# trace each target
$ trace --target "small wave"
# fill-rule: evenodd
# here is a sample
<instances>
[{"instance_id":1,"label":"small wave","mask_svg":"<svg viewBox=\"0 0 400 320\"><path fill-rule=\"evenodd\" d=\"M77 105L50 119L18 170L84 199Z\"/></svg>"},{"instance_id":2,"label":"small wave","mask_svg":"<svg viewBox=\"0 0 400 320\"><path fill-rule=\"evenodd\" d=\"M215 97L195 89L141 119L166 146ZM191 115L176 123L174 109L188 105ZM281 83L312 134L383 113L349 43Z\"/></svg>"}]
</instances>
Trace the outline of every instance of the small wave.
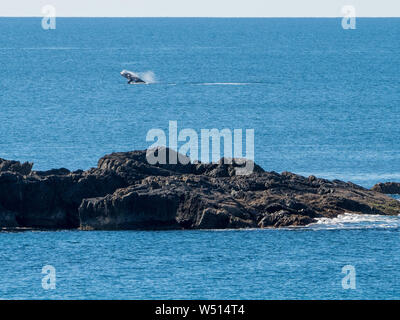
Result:
<instances>
[{"instance_id":1,"label":"small wave","mask_svg":"<svg viewBox=\"0 0 400 320\"><path fill-rule=\"evenodd\" d=\"M388 216L378 215L358 214L344 213L346 214L339 215L335 218L319 218L317 222L309 225L305 228L316 230L348 229L374 229L378 228L391 229L396 229L400 227L400 216Z\"/></svg>"}]
</instances>

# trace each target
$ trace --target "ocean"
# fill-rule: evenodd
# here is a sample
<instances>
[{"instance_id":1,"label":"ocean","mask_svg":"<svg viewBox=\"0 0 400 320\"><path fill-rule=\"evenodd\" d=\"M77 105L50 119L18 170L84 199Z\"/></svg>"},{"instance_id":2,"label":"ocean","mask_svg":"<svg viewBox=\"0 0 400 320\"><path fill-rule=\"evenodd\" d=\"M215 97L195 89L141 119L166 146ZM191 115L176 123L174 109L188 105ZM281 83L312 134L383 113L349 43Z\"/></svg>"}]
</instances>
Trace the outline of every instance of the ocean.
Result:
<instances>
[{"instance_id":1,"label":"ocean","mask_svg":"<svg viewBox=\"0 0 400 320\"><path fill-rule=\"evenodd\" d=\"M64 167L74 170L95 167L98 159L107 153L149 148L146 133L157 127L168 132L169 121L177 121L179 129L255 129L255 162L268 171L285 171L353 182L369 188L378 182L400 181L400 19L357 19L357 30L343 30L340 19L293 19L119 18L58 18L56 30L42 30L40 18L0 18L0 158L34 162L36 171ZM155 299L203 298L224 299L377 299L400 299L399 217L355 217L347 215L333 221L322 220L319 224L305 228L277 230L128 232L86 232L72 231L0 233L0 298ZM344 290L342 286L342 268L345 264L354 266L357 272L357 289ZM57 289L42 290L43 265L53 265L57 271ZM132 70L144 77L150 84L131 86L118 73L124 69Z\"/></svg>"}]
</instances>

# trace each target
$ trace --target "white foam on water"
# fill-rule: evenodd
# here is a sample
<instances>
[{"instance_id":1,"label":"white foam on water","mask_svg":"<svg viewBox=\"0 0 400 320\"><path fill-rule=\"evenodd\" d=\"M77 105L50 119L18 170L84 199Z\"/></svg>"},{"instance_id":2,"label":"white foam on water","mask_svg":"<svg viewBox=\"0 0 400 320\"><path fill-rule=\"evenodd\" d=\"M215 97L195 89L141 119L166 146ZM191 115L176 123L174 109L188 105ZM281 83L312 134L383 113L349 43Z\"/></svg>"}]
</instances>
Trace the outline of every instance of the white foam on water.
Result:
<instances>
[{"instance_id":1,"label":"white foam on water","mask_svg":"<svg viewBox=\"0 0 400 320\"><path fill-rule=\"evenodd\" d=\"M373 229L377 228L394 229L400 228L400 215L396 216L373 215L367 214L358 214L346 213L337 216L336 218L318 218L316 223L310 224L306 228L321 230L344 229Z\"/></svg>"}]
</instances>

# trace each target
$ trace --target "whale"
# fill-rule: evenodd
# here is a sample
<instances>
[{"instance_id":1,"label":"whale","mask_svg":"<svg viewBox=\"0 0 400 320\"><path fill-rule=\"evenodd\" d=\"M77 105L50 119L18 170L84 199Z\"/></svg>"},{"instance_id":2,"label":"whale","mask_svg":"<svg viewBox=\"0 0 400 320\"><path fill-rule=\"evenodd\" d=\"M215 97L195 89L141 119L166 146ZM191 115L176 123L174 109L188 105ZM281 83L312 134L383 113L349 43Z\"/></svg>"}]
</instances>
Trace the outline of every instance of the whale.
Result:
<instances>
[{"instance_id":1,"label":"whale","mask_svg":"<svg viewBox=\"0 0 400 320\"><path fill-rule=\"evenodd\" d=\"M147 83L138 76L138 75L133 72L126 70L124 70L120 72L121 76L126 77L124 78L128 79L128 84L143 84Z\"/></svg>"}]
</instances>

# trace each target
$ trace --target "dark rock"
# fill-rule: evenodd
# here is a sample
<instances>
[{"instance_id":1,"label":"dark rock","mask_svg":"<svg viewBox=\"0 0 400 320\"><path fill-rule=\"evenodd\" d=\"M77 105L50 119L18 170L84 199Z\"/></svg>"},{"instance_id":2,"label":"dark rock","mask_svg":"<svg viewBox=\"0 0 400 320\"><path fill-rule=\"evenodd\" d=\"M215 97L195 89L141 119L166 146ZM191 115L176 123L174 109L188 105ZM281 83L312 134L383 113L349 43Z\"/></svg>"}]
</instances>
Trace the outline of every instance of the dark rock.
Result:
<instances>
[{"instance_id":1,"label":"dark rock","mask_svg":"<svg viewBox=\"0 0 400 320\"><path fill-rule=\"evenodd\" d=\"M0 190L7 190L7 192L0 192L0 205L7 210L15 213L19 227L49 228L78 228L80 224L78 213L78 208L84 198L88 198L98 196L104 196L115 191L118 188L127 186L122 179L112 172L107 172L100 170L92 173L87 172L82 175L46 175L44 176L32 175L25 177L18 174L14 174L10 172L0 173Z\"/></svg>"},{"instance_id":2,"label":"dark rock","mask_svg":"<svg viewBox=\"0 0 400 320\"><path fill-rule=\"evenodd\" d=\"M98 229L105 230L109 229L113 230L134 229L174 229L179 228L176 218L177 207L179 206L179 196L172 192L168 193L157 191L143 192L134 188L118 189L113 195L108 195L102 198L84 199L79 209L80 227L85 230Z\"/></svg>"},{"instance_id":3,"label":"dark rock","mask_svg":"<svg viewBox=\"0 0 400 320\"><path fill-rule=\"evenodd\" d=\"M275 213L265 215L259 223L258 226L261 228L273 227L276 228L294 226L303 226L317 221L312 218L305 216L296 214L283 210L280 211Z\"/></svg>"},{"instance_id":4,"label":"dark rock","mask_svg":"<svg viewBox=\"0 0 400 320\"><path fill-rule=\"evenodd\" d=\"M7 228L7 229L11 228L15 228L18 227L18 222L17 222L15 213L11 212L6 210L0 206L0 230L3 228Z\"/></svg>"},{"instance_id":5,"label":"dark rock","mask_svg":"<svg viewBox=\"0 0 400 320\"><path fill-rule=\"evenodd\" d=\"M46 171L34 171L33 174L35 174L39 176L46 177L44 176L57 175L66 175L70 174L70 171L68 169L64 168L59 168L61 169L54 169Z\"/></svg>"},{"instance_id":6,"label":"dark rock","mask_svg":"<svg viewBox=\"0 0 400 320\"><path fill-rule=\"evenodd\" d=\"M191 176L157 177L149 177L143 180L141 184L118 190L112 195L84 200L79 208L79 215L82 229L160 229L195 228L206 229L227 228L252 225L251 217L246 208L238 203L229 196L216 191L210 193L211 182L209 178L201 178L193 175Z\"/></svg>"},{"instance_id":7,"label":"dark rock","mask_svg":"<svg viewBox=\"0 0 400 320\"><path fill-rule=\"evenodd\" d=\"M400 183L390 182L386 182L388 183L379 183L374 186L373 187L371 190L385 194L400 194Z\"/></svg>"},{"instance_id":8,"label":"dark rock","mask_svg":"<svg viewBox=\"0 0 400 320\"><path fill-rule=\"evenodd\" d=\"M22 163L18 161L9 160L5 160L0 158L0 172L5 172L7 171L21 174L22 175L27 175L31 173L31 170L33 166L33 163L26 162Z\"/></svg>"},{"instance_id":9,"label":"dark rock","mask_svg":"<svg viewBox=\"0 0 400 320\"><path fill-rule=\"evenodd\" d=\"M188 162L189 158L167 149L152 150L155 156L177 157L188 164L148 163L146 156L150 151L136 151L106 155L99 160L97 167L86 171L79 170L72 172L66 169L31 172L31 166L24 166L17 162L3 160L0 172L0 228L79 228L87 230L154 229L204 229L285 227L307 225L319 217L333 217L345 212L365 214L400 214L400 203L380 193L368 190L354 184L337 180L331 181L311 176L307 178L288 172L281 173L267 172L255 164L253 173L249 175L237 175L236 169L241 167L240 161L222 159L219 163L205 164Z\"/></svg>"}]
</instances>

